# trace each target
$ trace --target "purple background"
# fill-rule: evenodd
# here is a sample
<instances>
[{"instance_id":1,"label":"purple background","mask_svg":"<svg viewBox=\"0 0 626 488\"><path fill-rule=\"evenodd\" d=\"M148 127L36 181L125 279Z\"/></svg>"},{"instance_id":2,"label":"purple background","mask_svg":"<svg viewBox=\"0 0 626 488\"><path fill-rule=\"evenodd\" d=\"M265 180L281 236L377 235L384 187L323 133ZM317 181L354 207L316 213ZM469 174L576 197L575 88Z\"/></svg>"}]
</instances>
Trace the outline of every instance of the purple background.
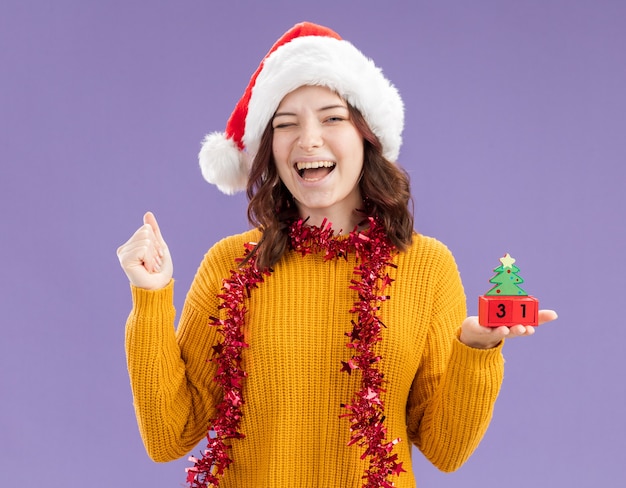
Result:
<instances>
[{"instance_id":1,"label":"purple background","mask_svg":"<svg viewBox=\"0 0 626 488\"><path fill-rule=\"evenodd\" d=\"M144 210L154 210L174 255L178 310L204 251L220 237L247 229L244 196L226 197L202 180L195 158L204 133L221 129L257 64L278 36L297 21L309 20L329 25L377 61L404 96L407 117L401 160L412 176L418 230L443 240L455 254L465 282L470 312L476 313L476 297L486 291L498 258L508 251L517 258L527 290L561 315L557 322L540 328L533 338L506 344L507 376L490 430L472 459L456 474L440 474L416 453L416 475L420 488L475 486L487 487L620 486L626 479L626 397L624 373L624 291L626 235L624 193L626 150L626 3L616 0L387 1L237 2L68 1L3 0L0 4L0 230L2 329L0 340L0 481L2 486L99 487L180 487L187 460L157 466L146 457L135 423L123 351L124 322L131 303L127 284L114 251L140 224Z\"/></svg>"}]
</instances>

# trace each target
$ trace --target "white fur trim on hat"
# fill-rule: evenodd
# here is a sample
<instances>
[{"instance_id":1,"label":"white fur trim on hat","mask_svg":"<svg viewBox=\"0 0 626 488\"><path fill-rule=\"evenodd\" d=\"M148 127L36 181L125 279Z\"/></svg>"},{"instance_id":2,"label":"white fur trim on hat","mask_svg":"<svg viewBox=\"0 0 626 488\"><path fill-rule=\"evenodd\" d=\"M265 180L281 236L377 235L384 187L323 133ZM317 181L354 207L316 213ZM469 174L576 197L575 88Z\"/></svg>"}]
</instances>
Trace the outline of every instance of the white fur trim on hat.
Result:
<instances>
[{"instance_id":1,"label":"white fur trim on hat","mask_svg":"<svg viewBox=\"0 0 626 488\"><path fill-rule=\"evenodd\" d=\"M215 132L205 136L198 157L201 170L203 176L207 182L214 184L224 193L231 195L246 188L249 170L250 170L250 161L246 153L240 150L235 142L231 139L227 138L225 134L221 132Z\"/></svg>"},{"instance_id":2,"label":"white fur trim on hat","mask_svg":"<svg viewBox=\"0 0 626 488\"><path fill-rule=\"evenodd\" d=\"M252 90L245 126L243 141L250 155L255 155L264 131L283 98L292 91L304 85L314 85L328 87L361 112L367 123L382 144L384 156L391 161L396 161L402 141L402 133L404 122L404 112L402 100L396 88L385 78L380 69L349 42L328 37L308 36L295 39L278 49L267 58Z\"/></svg>"}]
</instances>

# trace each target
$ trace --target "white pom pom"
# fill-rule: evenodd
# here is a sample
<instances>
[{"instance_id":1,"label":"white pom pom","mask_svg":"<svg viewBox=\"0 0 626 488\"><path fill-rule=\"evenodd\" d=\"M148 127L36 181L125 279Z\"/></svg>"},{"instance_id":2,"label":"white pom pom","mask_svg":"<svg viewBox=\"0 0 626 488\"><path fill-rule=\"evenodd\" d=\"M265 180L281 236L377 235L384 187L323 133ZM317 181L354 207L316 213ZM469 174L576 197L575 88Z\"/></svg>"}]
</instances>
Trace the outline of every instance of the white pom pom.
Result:
<instances>
[{"instance_id":1,"label":"white pom pom","mask_svg":"<svg viewBox=\"0 0 626 488\"><path fill-rule=\"evenodd\" d=\"M240 151L238 147L232 139L228 139L224 133L220 132L215 132L205 136L202 142L202 147L198 155L199 162L202 174L206 181L217 186L219 190L226 194L231 195L235 193L246 189L249 170L249 164L247 156L244 152Z\"/></svg>"}]
</instances>

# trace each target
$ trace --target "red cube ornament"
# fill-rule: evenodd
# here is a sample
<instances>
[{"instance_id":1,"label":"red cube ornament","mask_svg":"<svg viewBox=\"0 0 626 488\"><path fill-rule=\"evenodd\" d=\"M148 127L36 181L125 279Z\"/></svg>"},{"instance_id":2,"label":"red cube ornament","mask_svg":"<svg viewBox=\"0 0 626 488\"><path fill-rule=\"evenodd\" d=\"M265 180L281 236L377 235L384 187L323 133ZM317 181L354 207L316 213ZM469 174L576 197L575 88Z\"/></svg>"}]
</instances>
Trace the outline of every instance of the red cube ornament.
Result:
<instances>
[{"instance_id":1,"label":"red cube ornament","mask_svg":"<svg viewBox=\"0 0 626 488\"><path fill-rule=\"evenodd\" d=\"M527 294L518 284L525 282L517 273L521 270L514 265L515 261L508 253L500 259L501 265L494 269L496 275L489 281L495 285L483 296L479 296L479 323L484 326L491 327L520 325L538 326L538 317L539 303L537 299Z\"/></svg>"}]
</instances>

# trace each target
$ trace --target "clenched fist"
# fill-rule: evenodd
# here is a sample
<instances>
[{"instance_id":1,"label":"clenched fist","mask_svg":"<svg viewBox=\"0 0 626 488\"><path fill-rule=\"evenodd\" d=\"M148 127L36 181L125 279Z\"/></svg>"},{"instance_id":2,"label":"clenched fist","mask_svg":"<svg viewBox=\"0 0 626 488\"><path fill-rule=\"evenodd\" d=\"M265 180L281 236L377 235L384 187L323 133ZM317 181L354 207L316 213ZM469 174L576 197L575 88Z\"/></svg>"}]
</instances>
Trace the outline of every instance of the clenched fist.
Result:
<instances>
[{"instance_id":1,"label":"clenched fist","mask_svg":"<svg viewBox=\"0 0 626 488\"><path fill-rule=\"evenodd\" d=\"M117 249L117 255L123 269L131 283L137 287L152 290L163 288L169 283L173 275L173 263L167 246L161 234L156 218L151 212L147 212L143 218L144 224L133 234L129 240Z\"/></svg>"}]
</instances>

